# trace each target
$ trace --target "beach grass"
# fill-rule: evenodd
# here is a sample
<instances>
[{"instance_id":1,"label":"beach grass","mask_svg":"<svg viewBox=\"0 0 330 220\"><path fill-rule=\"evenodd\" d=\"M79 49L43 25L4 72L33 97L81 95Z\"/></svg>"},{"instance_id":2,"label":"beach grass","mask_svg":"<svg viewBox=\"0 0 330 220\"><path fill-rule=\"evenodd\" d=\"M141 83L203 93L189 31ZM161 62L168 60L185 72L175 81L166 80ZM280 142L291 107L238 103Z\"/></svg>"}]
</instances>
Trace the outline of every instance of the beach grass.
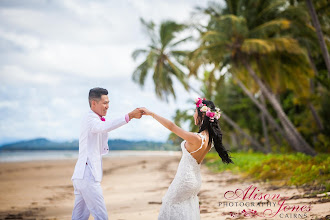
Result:
<instances>
[{"instance_id":1,"label":"beach grass","mask_svg":"<svg viewBox=\"0 0 330 220\"><path fill-rule=\"evenodd\" d=\"M236 152L230 153L235 164L230 164L228 165L223 163L216 152L212 152L206 155L205 160L205 164L214 172L221 172L227 170L229 170L236 174L240 174L244 177L267 182L276 181L276 184L282 186L286 185L291 186L297 186L312 187L316 188L316 192L314 189L314 194L318 193L329 192L330 190L330 154L321 154L321 153L314 157L300 153L280 154L265 154L249 151L251 152Z\"/></svg>"}]
</instances>

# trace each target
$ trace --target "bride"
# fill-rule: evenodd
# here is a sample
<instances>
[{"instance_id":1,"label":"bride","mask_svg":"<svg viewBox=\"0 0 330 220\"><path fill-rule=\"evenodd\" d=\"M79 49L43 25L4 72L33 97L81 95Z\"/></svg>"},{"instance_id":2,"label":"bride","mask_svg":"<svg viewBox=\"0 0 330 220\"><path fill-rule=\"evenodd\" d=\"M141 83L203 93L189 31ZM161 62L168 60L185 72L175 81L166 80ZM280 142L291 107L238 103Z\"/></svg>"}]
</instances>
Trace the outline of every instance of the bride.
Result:
<instances>
[{"instance_id":1,"label":"bride","mask_svg":"<svg viewBox=\"0 0 330 220\"><path fill-rule=\"evenodd\" d=\"M145 108L138 108L144 111L143 115L150 115L165 127L180 137L185 140L181 144L181 148L183 153L178 168L177 172L165 195L162 199L162 204L158 218L158 220L195 220L200 219L199 200L197 195L201 186L201 181L200 166L206 154L210 151L213 146L224 163L233 163L227 151L222 144L222 134L218 122L221 114L219 108L216 108L213 102L205 99L198 98L195 100L196 106L194 117L195 125L199 126L199 130L198 133L186 131L176 125L172 122L164 118Z\"/></svg>"}]
</instances>

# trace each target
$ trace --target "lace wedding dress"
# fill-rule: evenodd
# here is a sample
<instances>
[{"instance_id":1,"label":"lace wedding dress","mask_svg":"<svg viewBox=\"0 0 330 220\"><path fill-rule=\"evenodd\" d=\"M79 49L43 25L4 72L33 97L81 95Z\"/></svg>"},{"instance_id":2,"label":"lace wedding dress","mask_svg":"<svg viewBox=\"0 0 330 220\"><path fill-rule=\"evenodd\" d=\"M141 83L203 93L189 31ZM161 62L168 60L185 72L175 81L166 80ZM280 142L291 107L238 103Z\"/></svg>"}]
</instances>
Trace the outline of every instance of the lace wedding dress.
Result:
<instances>
[{"instance_id":1,"label":"lace wedding dress","mask_svg":"<svg viewBox=\"0 0 330 220\"><path fill-rule=\"evenodd\" d=\"M181 143L181 148L183 153L178 168L177 172L165 195L162 199L162 204L158 218L158 220L199 220L200 218L199 200L197 195L200 190L201 184L200 164L196 160L191 154L201 149L205 141L205 137L199 133L195 133L202 137L202 143L199 149L195 151L189 153L185 147L186 140Z\"/></svg>"}]
</instances>

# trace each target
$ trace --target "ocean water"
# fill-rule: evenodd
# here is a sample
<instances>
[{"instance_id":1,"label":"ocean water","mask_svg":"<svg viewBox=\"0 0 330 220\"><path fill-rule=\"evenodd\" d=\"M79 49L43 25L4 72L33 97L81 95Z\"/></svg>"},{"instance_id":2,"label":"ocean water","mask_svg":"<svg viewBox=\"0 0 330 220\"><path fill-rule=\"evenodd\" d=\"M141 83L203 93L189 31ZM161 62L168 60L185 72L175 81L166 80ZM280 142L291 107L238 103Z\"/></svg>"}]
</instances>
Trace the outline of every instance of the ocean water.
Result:
<instances>
[{"instance_id":1,"label":"ocean water","mask_svg":"<svg viewBox=\"0 0 330 220\"><path fill-rule=\"evenodd\" d=\"M78 159L78 150L76 151L8 151L0 152L0 163L13 162L35 161L42 160L53 160L74 159ZM107 154L102 157L119 157L140 156L169 156L180 155L180 151L111 151Z\"/></svg>"}]
</instances>

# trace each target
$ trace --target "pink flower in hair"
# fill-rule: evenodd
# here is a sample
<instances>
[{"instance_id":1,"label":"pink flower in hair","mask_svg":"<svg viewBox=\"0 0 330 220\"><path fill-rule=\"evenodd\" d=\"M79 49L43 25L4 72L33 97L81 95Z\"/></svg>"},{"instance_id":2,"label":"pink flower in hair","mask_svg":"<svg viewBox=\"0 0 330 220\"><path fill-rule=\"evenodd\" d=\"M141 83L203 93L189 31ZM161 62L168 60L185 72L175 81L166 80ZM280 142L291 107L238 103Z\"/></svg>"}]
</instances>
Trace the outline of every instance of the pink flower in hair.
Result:
<instances>
[{"instance_id":1,"label":"pink flower in hair","mask_svg":"<svg viewBox=\"0 0 330 220\"><path fill-rule=\"evenodd\" d=\"M207 115L208 117L213 118L215 116L215 112L207 111L206 113L206 117Z\"/></svg>"},{"instance_id":2,"label":"pink flower in hair","mask_svg":"<svg viewBox=\"0 0 330 220\"><path fill-rule=\"evenodd\" d=\"M196 103L197 108L198 107L202 107L203 106L202 101L202 99L200 98L195 99L197 100Z\"/></svg>"}]
</instances>

